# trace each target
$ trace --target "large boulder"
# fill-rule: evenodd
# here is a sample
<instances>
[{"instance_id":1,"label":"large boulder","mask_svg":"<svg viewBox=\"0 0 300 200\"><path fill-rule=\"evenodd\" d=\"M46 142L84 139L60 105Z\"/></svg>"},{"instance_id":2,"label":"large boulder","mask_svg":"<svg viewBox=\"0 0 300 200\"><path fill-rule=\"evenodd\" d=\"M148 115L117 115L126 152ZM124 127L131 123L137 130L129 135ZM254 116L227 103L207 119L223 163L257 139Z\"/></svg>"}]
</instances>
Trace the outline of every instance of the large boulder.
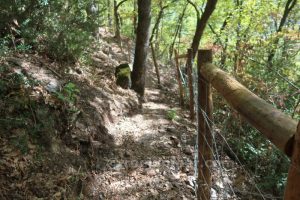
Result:
<instances>
[{"instance_id":1,"label":"large boulder","mask_svg":"<svg viewBox=\"0 0 300 200\"><path fill-rule=\"evenodd\" d=\"M124 63L126 64L122 64L118 66L117 66L115 71L116 81L117 85L121 86L122 88L127 89L131 88L131 69L128 63Z\"/></svg>"}]
</instances>

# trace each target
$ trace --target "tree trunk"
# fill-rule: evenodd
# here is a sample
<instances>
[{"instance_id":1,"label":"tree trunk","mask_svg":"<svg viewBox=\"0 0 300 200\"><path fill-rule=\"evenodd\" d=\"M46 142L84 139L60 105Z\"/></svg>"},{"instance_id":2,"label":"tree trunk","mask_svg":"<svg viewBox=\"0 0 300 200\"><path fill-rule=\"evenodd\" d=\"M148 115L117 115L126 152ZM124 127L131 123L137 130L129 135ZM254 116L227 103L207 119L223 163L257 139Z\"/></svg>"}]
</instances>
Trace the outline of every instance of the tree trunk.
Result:
<instances>
[{"instance_id":1,"label":"tree trunk","mask_svg":"<svg viewBox=\"0 0 300 200\"><path fill-rule=\"evenodd\" d=\"M286 22L287 18L289 14L296 4L297 2L297 0L288 0L286 4L284 12L279 25L276 31L276 33L280 33L282 30L282 29ZM275 48L272 48L269 53L267 61L267 66L270 71L273 66L273 64L272 62L276 52L277 46L279 39L277 38L274 43L275 44Z\"/></svg>"},{"instance_id":2,"label":"tree trunk","mask_svg":"<svg viewBox=\"0 0 300 200\"><path fill-rule=\"evenodd\" d=\"M179 102L181 107L183 108L184 106L184 90L183 85L181 79L181 75L179 63L178 53L176 49L174 50L175 54L175 60L176 70L177 78L179 93Z\"/></svg>"},{"instance_id":3,"label":"tree trunk","mask_svg":"<svg viewBox=\"0 0 300 200\"><path fill-rule=\"evenodd\" d=\"M150 43L151 47L152 54L154 66L155 66L155 70L157 77L157 82L159 87L161 86L160 79L159 67L157 61L155 51L153 44L154 43Z\"/></svg>"},{"instance_id":4,"label":"tree trunk","mask_svg":"<svg viewBox=\"0 0 300 200\"><path fill-rule=\"evenodd\" d=\"M118 3L116 2L118 1L114 0L114 10L115 26L115 38L119 41L117 42L121 43L121 32L120 34L121 30L120 32L121 28L120 17L118 10L121 5L127 1L128 0L123 0Z\"/></svg>"},{"instance_id":5,"label":"tree trunk","mask_svg":"<svg viewBox=\"0 0 300 200\"><path fill-rule=\"evenodd\" d=\"M176 40L177 37L180 30L180 28L182 24L186 9L187 9L187 4L186 4L181 15L180 16L177 23L177 27L176 27L174 36L173 41L170 46L169 51L169 58L171 61L173 54L174 48Z\"/></svg>"},{"instance_id":6,"label":"tree trunk","mask_svg":"<svg viewBox=\"0 0 300 200\"><path fill-rule=\"evenodd\" d=\"M208 0L203 14L200 19L199 15L198 13L197 16L197 21L196 30L191 47L193 51L193 58L195 58L200 42L202 36L204 32L204 30L208 20L213 12L217 3L217 0ZM199 11L197 12L199 13Z\"/></svg>"},{"instance_id":7,"label":"tree trunk","mask_svg":"<svg viewBox=\"0 0 300 200\"><path fill-rule=\"evenodd\" d=\"M243 1L236 0L236 7L238 10L238 21L236 29L236 42L234 56L234 73L238 73L240 69L241 60L240 56L241 52L240 53L241 47L241 23L242 11L242 7Z\"/></svg>"},{"instance_id":8,"label":"tree trunk","mask_svg":"<svg viewBox=\"0 0 300 200\"><path fill-rule=\"evenodd\" d=\"M159 25L164 13L164 10L169 6L162 6L162 1L160 1L160 10L155 23L154 27L153 27L150 39L150 43L152 42L155 35L155 34L157 35L159 27Z\"/></svg>"},{"instance_id":9,"label":"tree trunk","mask_svg":"<svg viewBox=\"0 0 300 200\"><path fill-rule=\"evenodd\" d=\"M135 91L142 97L144 96L145 87L146 65L147 54L149 43L149 31L151 20L151 0L138 0L138 17L137 34L136 41L135 54L133 66L132 77L132 89Z\"/></svg>"},{"instance_id":10,"label":"tree trunk","mask_svg":"<svg viewBox=\"0 0 300 200\"><path fill-rule=\"evenodd\" d=\"M187 56L187 68L188 80L189 90L189 94L190 118L193 122L195 118L195 110L194 95L193 78L193 60L192 49L188 49Z\"/></svg>"},{"instance_id":11,"label":"tree trunk","mask_svg":"<svg viewBox=\"0 0 300 200\"><path fill-rule=\"evenodd\" d=\"M121 37L120 34L120 22L118 12L117 2L118 1L114 0L114 10L115 26L115 38L119 41Z\"/></svg>"}]
</instances>

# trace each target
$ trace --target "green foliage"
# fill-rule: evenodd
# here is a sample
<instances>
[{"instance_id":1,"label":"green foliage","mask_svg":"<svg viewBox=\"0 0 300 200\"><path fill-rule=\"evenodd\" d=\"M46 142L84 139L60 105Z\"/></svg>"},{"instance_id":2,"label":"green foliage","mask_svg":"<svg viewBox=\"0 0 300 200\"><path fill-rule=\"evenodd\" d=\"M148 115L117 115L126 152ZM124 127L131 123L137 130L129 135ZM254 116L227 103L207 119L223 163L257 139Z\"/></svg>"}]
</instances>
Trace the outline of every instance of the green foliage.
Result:
<instances>
[{"instance_id":1,"label":"green foliage","mask_svg":"<svg viewBox=\"0 0 300 200\"><path fill-rule=\"evenodd\" d=\"M72 0L72 2L59 0L59 1L36 1L23 1L9 2L5 0L1 5L4 3L5 5L0 13L0 27L4 27L0 32L0 38L11 37L9 42L15 40L17 50L23 51L27 51L32 48L47 54L53 58L60 61L76 61L84 54L85 50L91 46L92 42L92 34L99 23L100 15L89 12L91 4L89 1L82 1ZM0 40L0 54L3 50L5 53L7 44L3 44L3 41ZM21 42L16 42L16 37L22 38Z\"/></svg>"},{"instance_id":2,"label":"green foliage","mask_svg":"<svg viewBox=\"0 0 300 200\"><path fill-rule=\"evenodd\" d=\"M8 54L10 50L8 44L9 44L8 37L3 37L5 38L0 38L0 56L4 56Z\"/></svg>"},{"instance_id":3,"label":"green foliage","mask_svg":"<svg viewBox=\"0 0 300 200\"><path fill-rule=\"evenodd\" d=\"M69 81L63 88L61 92L55 92L55 93L60 100L69 104L73 104L72 105L76 102L76 97L80 92L80 91L74 83L70 82Z\"/></svg>"},{"instance_id":4,"label":"green foliage","mask_svg":"<svg viewBox=\"0 0 300 200\"><path fill-rule=\"evenodd\" d=\"M245 167L247 169L255 173L256 179L257 184L260 189L268 193L279 195L283 195L284 187L286 182L287 174L290 163L289 159L279 150L261 135L257 130L253 129L250 125L242 123L238 123L236 119L229 119L227 129L223 127L223 131L229 132L226 138L232 150L241 162ZM231 150L227 149L227 154L231 156L235 160L236 158L231 151Z\"/></svg>"},{"instance_id":5,"label":"green foliage","mask_svg":"<svg viewBox=\"0 0 300 200\"><path fill-rule=\"evenodd\" d=\"M168 110L166 116L167 114L167 119L172 120L176 120L178 118L177 111L173 109L169 109L171 110Z\"/></svg>"}]
</instances>

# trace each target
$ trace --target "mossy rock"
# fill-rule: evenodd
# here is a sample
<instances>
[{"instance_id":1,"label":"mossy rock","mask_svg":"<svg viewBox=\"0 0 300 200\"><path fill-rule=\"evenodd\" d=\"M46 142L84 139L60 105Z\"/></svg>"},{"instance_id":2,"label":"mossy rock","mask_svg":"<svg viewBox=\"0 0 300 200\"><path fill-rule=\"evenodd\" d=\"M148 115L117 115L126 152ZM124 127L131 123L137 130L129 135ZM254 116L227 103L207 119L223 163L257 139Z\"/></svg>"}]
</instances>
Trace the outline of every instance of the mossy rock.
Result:
<instances>
[{"instance_id":1,"label":"mossy rock","mask_svg":"<svg viewBox=\"0 0 300 200\"><path fill-rule=\"evenodd\" d=\"M124 64L122 64L116 67L115 73L116 79L117 86L118 85L125 89L129 89L131 86L131 69L128 63Z\"/></svg>"}]
</instances>

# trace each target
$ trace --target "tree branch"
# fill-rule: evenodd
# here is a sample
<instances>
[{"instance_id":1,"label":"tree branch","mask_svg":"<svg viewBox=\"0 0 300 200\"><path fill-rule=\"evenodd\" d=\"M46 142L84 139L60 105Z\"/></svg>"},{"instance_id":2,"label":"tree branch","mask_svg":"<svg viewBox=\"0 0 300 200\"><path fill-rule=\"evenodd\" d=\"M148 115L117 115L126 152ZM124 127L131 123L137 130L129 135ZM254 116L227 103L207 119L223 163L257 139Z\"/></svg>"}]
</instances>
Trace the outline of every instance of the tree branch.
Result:
<instances>
[{"instance_id":1,"label":"tree branch","mask_svg":"<svg viewBox=\"0 0 300 200\"><path fill-rule=\"evenodd\" d=\"M200 13L195 3L194 4L191 0L187 0L187 2L193 6L197 14L197 18L200 19Z\"/></svg>"},{"instance_id":2,"label":"tree branch","mask_svg":"<svg viewBox=\"0 0 300 200\"><path fill-rule=\"evenodd\" d=\"M123 0L117 4L116 8L118 11L118 9L121 5L127 1L129 0Z\"/></svg>"}]
</instances>

